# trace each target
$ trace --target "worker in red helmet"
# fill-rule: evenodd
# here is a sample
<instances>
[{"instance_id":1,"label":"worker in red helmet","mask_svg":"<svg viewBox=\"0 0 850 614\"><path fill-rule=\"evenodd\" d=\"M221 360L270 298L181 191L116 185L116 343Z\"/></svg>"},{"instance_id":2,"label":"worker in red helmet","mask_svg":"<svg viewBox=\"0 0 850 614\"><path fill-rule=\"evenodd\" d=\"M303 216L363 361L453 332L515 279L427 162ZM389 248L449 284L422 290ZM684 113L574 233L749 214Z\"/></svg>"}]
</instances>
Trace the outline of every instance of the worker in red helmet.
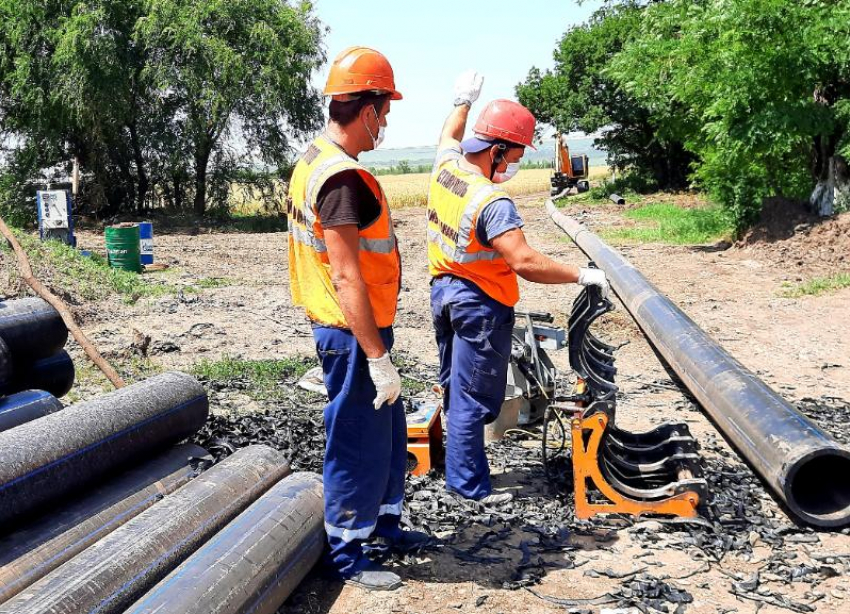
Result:
<instances>
[{"instance_id":1,"label":"worker in red helmet","mask_svg":"<svg viewBox=\"0 0 850 614\"><path fill-rule=\"evenodd\" d=\"M527 245L520 212L502 185L516 175L527 147L532 147L536 120L524 106L509 100L495 100L487 104L479 115L470 138L462 141L470 108L480 94L483 78L473 71L460 75L455 86L454 107L443 127L429 190L427 213L428 268L432 277L431 306L440 360L439 382L443 390L447 422L446 489L460 496L493 505L511 501L510 493L493 493L484 443L484 426L497 418L504 400L514 318L514 307L519 299L518 276L535 283L597 285L606 295L609 288L604 271L558 263Z\"/></svg>"},{"instance_id":2,"label":"worker in red helmet","mask_svg":"<svg viewBox=\"0 0 850 614\"><path fill-rule=\"evenodd\" d=\"M399 576L366 558L364 548L379 546L408 550L426 541L426 534L400 529L407 462L406 417L400 397L401 379L390 357L400 280L400 259L390 212L384 192L375 177L357 161L359 153L377 148L383 138L391 103L403 97L396 89L393 71L384 55L363 46L345 49L333 62L324 93L331 97L326 131L313 141L297 163L290 182L288 195L290 280L293 303L303 306L310 321L330 401L324 411L326 446L324 461L324 516L330 568L339 578L372 590L390 590L402 585Z\"/></svg>"}]
</instances>

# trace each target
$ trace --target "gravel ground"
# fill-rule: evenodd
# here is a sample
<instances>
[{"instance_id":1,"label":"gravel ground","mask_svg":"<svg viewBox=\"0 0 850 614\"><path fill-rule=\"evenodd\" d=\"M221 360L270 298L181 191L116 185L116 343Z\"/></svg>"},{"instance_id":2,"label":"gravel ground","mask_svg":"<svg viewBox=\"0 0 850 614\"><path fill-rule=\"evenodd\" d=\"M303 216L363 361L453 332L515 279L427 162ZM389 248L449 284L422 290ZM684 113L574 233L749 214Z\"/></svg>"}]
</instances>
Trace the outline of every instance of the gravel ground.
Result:
<instances>
[{"instance_id":1,"label":"gravel ground","mask_svg":"<svg viewBox=\"0 0 850 614\"><path fill-rule=\"evenodd\" d=\"M489 449L498 488L518 493L517 505L505 510L457 509L442 503L440 476L409 481L410 524L431 529L440 539L440 545L397 564L407 587L390 595L373 595L311 576L283 609L287 612L430 612L532 613L574 611L677 611L702 614L722 612L850 612L850 536L840 532L812 532L794 526L692 402L673 382L622 307L600 325L607 339L630 342L617 354L622 387L617 424L638 431L669 418L684 419L703 447L715 505L703 514L712 526L671 526L654 522L613 521L582 523L573 519L568 484L546 482L537 449L515 440ZM842 259L799 258L806 242L797 236L747 243L737 247L634 245L619 248L643 273L736 358L845 442L850 436L850 337L847 333L850 289L817 297L781 298L782 285L844 267ZM218 287L127 304L116 298L73 307L86 330L111 360L126 366L139 337L150 337L148 368L189 368L200 359L312 357L313 345L305 317L289 303L286 233L256 234L205 232L158 233L155 255L172 270L151 275L176 285L190 285L214 278ZM300 467L318 469L322 443L320 399L294 391L282 400L258 401L245 391L246 382L207 382L219 421L203 437L220 455L259 437L294 453ZM404 263L404 283L396 329L397 352L406 357L409 370L425 380L433 377L437 356L429 321L423 209L404 209L395 214ZM540 198L525 198L521 204L530 243L553 257L578 264L587 260L547 218ZM563 327L576 288L523 284L519 309L550 311ZM570 209L594 230L623 223L616 206ZM102 389L103 381L84 366L72 398L88 398ZM847 218L840 219L838 230L806 230L807 236L828 236L832 255ZM103 249L101 236L81 231L79 244L86 249ZM243 432L220 437L234 426L233 415L241 416ZM552 359L567 374L567 353L559 352ZM79 368L86 363L75 345L68 344ZM0 292L14 293L17 286L0 279Z\"/></svg>"}]
</instances>

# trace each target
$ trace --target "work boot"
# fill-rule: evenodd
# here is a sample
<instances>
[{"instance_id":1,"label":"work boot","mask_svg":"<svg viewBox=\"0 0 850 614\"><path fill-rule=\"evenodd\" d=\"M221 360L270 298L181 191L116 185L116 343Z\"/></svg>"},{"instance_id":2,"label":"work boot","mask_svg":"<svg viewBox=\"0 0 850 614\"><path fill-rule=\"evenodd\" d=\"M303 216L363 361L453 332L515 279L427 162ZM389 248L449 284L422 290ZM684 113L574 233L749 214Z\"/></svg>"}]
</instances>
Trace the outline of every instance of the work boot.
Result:
<instances>
[{"instance_id":1,"label":"work boot","mask_svg":"<svg viewBox=\"0 0 850 614\"><path fill-rule=\"evenodd\" d=\"M372 591L388 591L395 590L402 586L402 582L399 576L382 565L370 561L362 570L350 577L345 579L345 583L360 587Z\"/></svg>"},{"instance_id":2,"label":"work boot","mask_svg":"<svg viewBox=\"0 0 850 614\"><path fill-rule=\"evenodd\" d=\"M364 551L388 549L401 554L407 554L427 545L433 539L429 535L421 531L409 530L399 530L390 536L377 536L371 539L369 543L364 546Z\"/></svg>"},{"instance_id":3,"label":"work boot","mask_svg":"<svg viewBox=\"0 0 850 614\"><path fill-rule=\"evenodd\" d=\"M493 493L478 500L478 502L486 506L498 506L512 501L515 496L511 493Z\"/></svg>"}]
</instances>

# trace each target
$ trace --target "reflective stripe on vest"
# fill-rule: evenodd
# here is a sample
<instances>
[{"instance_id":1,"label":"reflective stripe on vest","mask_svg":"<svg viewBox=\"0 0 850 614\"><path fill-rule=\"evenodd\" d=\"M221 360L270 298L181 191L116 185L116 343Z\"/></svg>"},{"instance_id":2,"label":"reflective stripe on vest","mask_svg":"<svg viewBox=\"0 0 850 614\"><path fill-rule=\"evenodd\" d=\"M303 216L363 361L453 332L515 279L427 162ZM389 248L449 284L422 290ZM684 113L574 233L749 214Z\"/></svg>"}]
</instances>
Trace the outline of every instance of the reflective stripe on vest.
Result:
<instances>
[{"instance_id":1,"label":"reflective stripe on vest","mask_svg":"<svg viewBox=\"0 0 850 614\"><path fill-rule=\"evenodd\" d=\"M400 261L390 213L383 190L371 174L326 137L322 136L316 139L297 163L290 181L288 199L290 288L294 304L303 306L311 320L323 325L348 327L332 282L327 247L316 201L326 181L340 172L354 170L358 172L381 206L379 216L371 225L358 231L360 267L377 325L381 328L392 325L395 316L400 276Z\"/></svg>"},{"instance_id":2,"label":"reflective stripe on vest","mask_svg":"<svg viewBox=\"0 0 850 614\"><path fill-rule=\"evenodd\" d=\"M456 159L449 159L438 165L431 177L428 205L427 234L429 262L429 272L434 276L449 274L468 279L478 285L486 294L506 305L513 306L518 300L518 284L516 276L499 253L491 247L487 247L478 240L476 233L478 218L484 207L497 200L510 198L506 192L481 175L461 169Z\"/></svg>"}]
</instances>

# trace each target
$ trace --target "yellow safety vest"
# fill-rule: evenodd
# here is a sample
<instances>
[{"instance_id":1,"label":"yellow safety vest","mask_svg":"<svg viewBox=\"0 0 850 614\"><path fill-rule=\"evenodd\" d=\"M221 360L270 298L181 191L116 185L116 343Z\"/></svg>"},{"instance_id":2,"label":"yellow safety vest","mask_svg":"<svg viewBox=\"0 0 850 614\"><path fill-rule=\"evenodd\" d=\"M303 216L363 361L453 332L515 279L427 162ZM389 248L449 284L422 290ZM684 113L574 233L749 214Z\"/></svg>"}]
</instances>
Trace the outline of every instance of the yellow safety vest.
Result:
<instances>
[{"instance_id":1,"label":"yellow safety vest","mask_svg":"<svg viewBox=\"0 0 850 614\"><path fill-rule=\"evenodd\" d=\"M319 136L297 162L290 182L287 203L289 222L289 268L293 303L304 307L309 318L318 324L343 328L348 327L336 292L331 280L331 269L316 200L325 182L331 177L343 171L356 170L374 194L381 208L379 218L367 227L359 230L359 251L360 271L366 285L376 323L379 328L391 326L395 318L400 282L400 259L388 204L382 188L372 174L325 136Z\"/></svg>"},{"instance_id":2,"label":"yellow safety vest","mask_svg":"<svg viewBox=\"0 0 850 614\"><path fill-rule=\"evenodd\" d=\"M449 274L470 280L489 296L507 306L514 306L519 300L518 278L498 252L480 243L475 233L478 217L485 206L496 200L510 197L505 191L482 175L461 169L456 158L448 158L433 171L430 184L427 209L428 225L427 237L428 243L429 273L434 277Z\"/></svg>"}]
</instances>

